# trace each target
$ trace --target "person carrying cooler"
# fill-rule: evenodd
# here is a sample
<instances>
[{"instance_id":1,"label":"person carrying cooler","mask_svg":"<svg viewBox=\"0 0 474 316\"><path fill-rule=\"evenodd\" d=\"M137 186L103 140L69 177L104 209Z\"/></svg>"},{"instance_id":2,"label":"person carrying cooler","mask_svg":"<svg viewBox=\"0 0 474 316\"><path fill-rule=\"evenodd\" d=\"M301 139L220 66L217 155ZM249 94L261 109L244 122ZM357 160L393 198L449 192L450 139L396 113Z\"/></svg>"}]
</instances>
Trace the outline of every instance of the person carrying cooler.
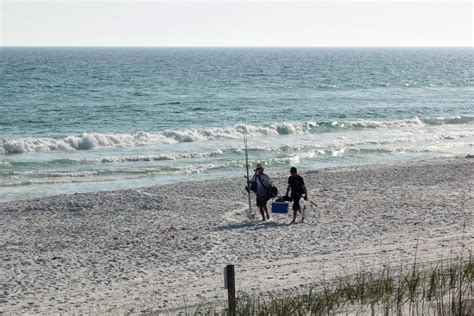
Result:
<instances>
[{"instance_id":1,"label":"person carrying cooler","mask_svg":"<svg viewBox=\"0 0 474 316\"><path fill-rule=\"evenodd\" d=\"M268 191L272 184L270 177L264 173L263 174L264 169L261 164L257 164L255 171L255 175L253 177L251 181L257 184L256 197L256 203L259 208L260 212L262 216L262 221L270 220L270 217L267 206L267 203L270 198L270 195Z\"/></svg>"},{"instance_id":2,"label":"person carrying cooler","mask_svg":"<svg viewBox=\"0 0 474 316\"><path fill-rule=\"evenodd\" d=\"M296 218L298 210L301 214L300 198L304 195L304 200L307 200L307 191L304 182L303 178L297 174L297 170L295 167L291 167L290 170L291 175L288 179L288 185L287 190L285 195L287 198L289 193L291 189L291 198L293 202L293 207L292 205L293 213L293 219L290 223L295 223ZM304 222L304 217L303 215L301 221Z\"/></svg>"}]
</instances>

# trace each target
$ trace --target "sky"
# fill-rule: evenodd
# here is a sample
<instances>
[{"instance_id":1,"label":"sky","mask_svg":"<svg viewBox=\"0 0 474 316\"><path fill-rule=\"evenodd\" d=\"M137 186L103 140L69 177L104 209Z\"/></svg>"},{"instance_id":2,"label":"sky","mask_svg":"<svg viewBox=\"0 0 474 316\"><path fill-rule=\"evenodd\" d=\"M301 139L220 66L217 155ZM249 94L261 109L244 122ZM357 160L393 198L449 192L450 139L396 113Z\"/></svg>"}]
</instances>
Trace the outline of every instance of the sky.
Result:
<instances>
[{"instance_id":1,"label":"sky","mask_svg":"<svg viewBox=\"0 0 474 316\"><path fill-rule=\"evenodd\" d=\"M108 0L97 1L87 0L0 0L0 46L253 46L278 46L293 47L322 46L326 47L377 46L473 46L473 1L384 0L374 1L336 0L330 1L314 0L300 1L252 0L192 1L148 0L135 1L129 0L116 1Z\"/></svg>"}]
</instances>

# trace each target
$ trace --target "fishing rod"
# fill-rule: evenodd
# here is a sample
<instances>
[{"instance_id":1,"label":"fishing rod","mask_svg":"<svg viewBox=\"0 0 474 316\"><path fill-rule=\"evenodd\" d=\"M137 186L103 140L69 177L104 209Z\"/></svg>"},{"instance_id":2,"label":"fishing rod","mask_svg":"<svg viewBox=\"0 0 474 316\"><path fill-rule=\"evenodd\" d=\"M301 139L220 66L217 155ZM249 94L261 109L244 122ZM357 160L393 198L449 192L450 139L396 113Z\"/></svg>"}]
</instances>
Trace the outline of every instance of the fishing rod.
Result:
<instances>
[{"instance_id":1,"label":"fishing rod","mask_svg":"<svg viewBox=\"0 0 474 316\"><path fill-rule=\"evenodd\" d=\"M245 153L246 173L247 185L248 205L248 214L249 218L253 215L252 211L251 199L250 186L250 180L248 154L248 142L247 127L244 119L244 145Z\"/></svg>"},{"instance_id":2,"label":"fishing rod","mask_svg":"<svg viewBox=\"0 0 474 316\"><path fill-rule=\"evenodd\" d=\"M304 200L310 203L314 206L317 207L317 204L312 201L311 200L307 198L305 200L303 197ZM284 201L292 202L290 201L293 199L289 198Z\"/></svg>"},{"instance_id":3,"label":"fishing rod","mask_svg":"<svg viewBox=\"0 0 474 316\"><path fill-rule=\"evenodd\" d=\"M305 200L309 202L314 206L317 207L317 205L315 203L308 199Z\"/></svg>"}]
</instances>

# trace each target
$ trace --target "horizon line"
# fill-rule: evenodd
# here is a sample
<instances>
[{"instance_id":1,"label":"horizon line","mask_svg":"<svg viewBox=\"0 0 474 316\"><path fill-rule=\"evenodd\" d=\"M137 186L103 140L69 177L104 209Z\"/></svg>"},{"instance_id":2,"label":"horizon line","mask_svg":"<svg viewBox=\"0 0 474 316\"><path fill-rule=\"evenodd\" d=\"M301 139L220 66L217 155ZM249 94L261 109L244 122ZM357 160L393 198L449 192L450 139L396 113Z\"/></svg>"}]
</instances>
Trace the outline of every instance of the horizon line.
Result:
<instances>
[{"instance_id":1,"label":"horizon line","mask_svg":"<svg viewBox=\"0 0 474 316\"><path fill-rule=\"evenodd\" d=\"M418 46L412 45L383 45L379 46L375 45L320 45L296 46L273 45L265 46L239 45L225 45L221 46L215 45L188 45L190 46L182 45L0 45L0 49L3 48L474 48L474 45L445 45L447 46L439 45L422 45Z\"/></svg>"}]
</instances>

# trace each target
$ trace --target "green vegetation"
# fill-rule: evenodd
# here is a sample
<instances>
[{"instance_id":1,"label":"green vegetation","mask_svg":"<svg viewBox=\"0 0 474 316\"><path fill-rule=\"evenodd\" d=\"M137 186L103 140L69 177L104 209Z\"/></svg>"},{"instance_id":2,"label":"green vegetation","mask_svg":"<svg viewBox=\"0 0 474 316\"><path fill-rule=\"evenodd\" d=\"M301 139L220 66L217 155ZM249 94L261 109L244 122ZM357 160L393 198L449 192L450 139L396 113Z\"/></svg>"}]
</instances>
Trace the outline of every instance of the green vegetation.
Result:
<instances>
[{"instance_id":1,"label":"green vegetation","mask_svg":"<svg viewBox=\"0 0 474 316\"><path fill-rule=\"evenodd\" d=\"M472 282L474 274L474 263L471 255L466 258L443 260L430 264L420 265L415 262L411 267L402 267L395 269L387 266L378 272L360 272L354 275L340 277L320 285L316 284L304 291L296 292L290 296L272 293L252 294L240 292L237 298L236 315L335 315L339 314L380 315L474 315ZM184 314L193 315L222 315L228 312L214 306L204 305Z\"/></svg>"}]
</instances>

